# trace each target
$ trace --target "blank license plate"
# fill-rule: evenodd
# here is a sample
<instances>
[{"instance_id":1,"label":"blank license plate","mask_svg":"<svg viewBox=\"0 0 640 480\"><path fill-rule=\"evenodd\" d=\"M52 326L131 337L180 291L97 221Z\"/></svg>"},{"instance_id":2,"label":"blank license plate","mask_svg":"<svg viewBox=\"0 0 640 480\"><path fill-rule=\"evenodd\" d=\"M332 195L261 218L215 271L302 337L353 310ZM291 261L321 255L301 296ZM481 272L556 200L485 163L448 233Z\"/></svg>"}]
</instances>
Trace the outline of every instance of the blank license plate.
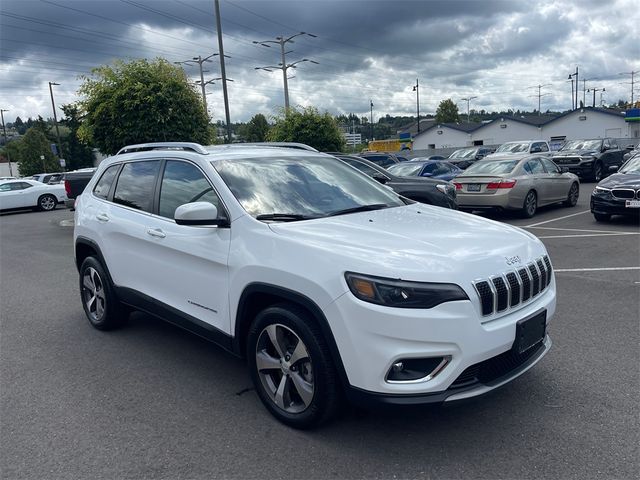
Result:
<instances>
[{"instance_id":1,"label":"blank license plate","mask_svg":"<svg viewBox=\"0 0 640 480\"><path fill-rule=\"evenodd\" d=\"M640 208L640 200L626 200L625 206L627 207L625 208Z\"/></svg>"},{"instance_id":2,"label":"blank license plate","mask_svg":"<svg viewBox=\"0 0 640 480\"><path fill-rule=\"evenodd\" d=\"M481 185L479 184L468 184L467 187L467 191L472 192L479 192L481 189Z\"/></svg>"},{"instance_id":3,"label":"blank license plate","mask_svg":"<svg viewBox=\"0 0 640 480\"><path fill-rule=\"evenodd\" d=\"M518 322L516 328L515 350L520 354L537 345L544 340L546 329L546 310L534 316Z\"/></svg>"}]
</instances>

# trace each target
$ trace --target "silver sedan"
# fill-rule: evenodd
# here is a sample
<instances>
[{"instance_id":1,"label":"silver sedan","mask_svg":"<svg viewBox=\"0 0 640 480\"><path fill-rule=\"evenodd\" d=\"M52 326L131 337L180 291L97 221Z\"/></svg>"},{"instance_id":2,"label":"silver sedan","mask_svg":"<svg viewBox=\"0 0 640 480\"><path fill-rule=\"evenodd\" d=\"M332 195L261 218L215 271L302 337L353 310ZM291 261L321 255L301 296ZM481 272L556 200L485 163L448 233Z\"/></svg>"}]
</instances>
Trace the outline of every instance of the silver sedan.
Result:
<instances>
[{"instance_id":1,"label":"silver sedan","mask_svg":"<svg viewBox=\"0 0 640 480\"><path fill-rule=\"evenodd\" d=\"M530 155L519 159L507 158L484 159L472 165L454 180L456 187L458 203L461 210L486 210L491 209L520 211L526 219L534 216L539 206L561 202L568 207L576 206L579 195L579 177L560 168L551 159L537 155Z\"/></svg>"}]
</instances>

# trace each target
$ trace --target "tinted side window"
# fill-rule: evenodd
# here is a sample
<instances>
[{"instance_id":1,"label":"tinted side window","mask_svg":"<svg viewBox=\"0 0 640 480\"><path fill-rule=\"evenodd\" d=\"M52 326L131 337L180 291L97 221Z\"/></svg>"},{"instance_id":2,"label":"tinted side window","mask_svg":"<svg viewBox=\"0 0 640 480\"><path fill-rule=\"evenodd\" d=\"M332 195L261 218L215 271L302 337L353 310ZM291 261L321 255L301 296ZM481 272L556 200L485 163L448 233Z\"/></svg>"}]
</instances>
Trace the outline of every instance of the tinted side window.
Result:
<instances>
[{"instance_id":1,"label":"tinted side window","mask_svg":"<svg viewBox=\"0 0 640 480\"><path fill-rule=\"evenodd\" d=\"M534 174L545 173L544 169L539 159L532 159L527 162L524 168L524 170L528 173Z\"/></svg>"},{"instance_id":2,"label":"tinted side window","mask_svg":"<svg viewBox=\"0 0 640 480\"><path fill-rule=\"evenodd\" d=\"M221 211L220 203L215 192L210 184L199 169L190 163L179 161L167 161L166 164L161 187L159 207L159 215L173 219L177 207L184 204L198 201L211 203Z\"/></svg>"},{"instance_id":3,"label":"tinted side window","mask_svg":"<svg viewBox=\"0 0 640 480\"><path fill-rule=\"evenodd\" d=\"M11 190L15 191L18 190L24 190L33 186L29 183L23 182L17 182L15 183L11 183Z\"/></svg>"},{"instance_id":4,"label":"tinted side window","mask_svg":"<svg viewBox=\"0 0 640 480\"><path fill-rule=\"evenodd\" d=\"M146 211L151 211L152 199L154 191L156 176L158 172L160 163L157 159L153 161L148 161L134 162L125 164L118 178L113 199L115 203L121 204L129 207Z\"/></svg>"},{"instance_id":5,"label":"tinted side window","mask_svg":"<svg viewBox=\"0 0 640 480\"><path fill-rule=\"evenodd\" d=\"M549 150L547 144L543 142L539 142L534 145L539 147L541 152L545 152Z\"/></svg>"},{"instance_id":6,"label":"tinted side window","mask_svg":"<svg viewBox=\"0 0 640 480\"><path fill-rule=\"evenodd\" d=\"M103 199L107 199L112 184L114 180L120 165L114 165L107 168L100 179L97 183L93 191L94 195L98 197Z\"/></svg>"},{"instance_id":7,"label":"tinted side window","mask_svg":"<svg viewBox=\"0 0 640 480\"><path fill-rule=\"evenodd\" d=\"M558 168L554 162L546 158L542 158L541 160L545 168L548 173L560 173L560 172Z\"/></svg>"}]
</instances>

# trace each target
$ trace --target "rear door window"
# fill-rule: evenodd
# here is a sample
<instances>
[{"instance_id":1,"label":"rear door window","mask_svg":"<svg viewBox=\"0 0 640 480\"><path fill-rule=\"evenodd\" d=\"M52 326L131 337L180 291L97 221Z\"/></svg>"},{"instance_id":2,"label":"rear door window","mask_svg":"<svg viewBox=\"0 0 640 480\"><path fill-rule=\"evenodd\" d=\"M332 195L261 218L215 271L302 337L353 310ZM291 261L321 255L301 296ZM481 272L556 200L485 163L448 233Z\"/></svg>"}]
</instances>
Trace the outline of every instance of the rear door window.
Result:
<instances>
[{"instance_id":1,"label":"rear door window","mask_svg":"<svg viewBox=\"0 0 640 480\"><path fill-rule=\"evenodd\" d=\"M136 209L151 212L152 207L155 184L160 164L159 160L126 163L122 169L117 182L113 198L114 203L121 204Z\"/></svg>"}]
</instances>

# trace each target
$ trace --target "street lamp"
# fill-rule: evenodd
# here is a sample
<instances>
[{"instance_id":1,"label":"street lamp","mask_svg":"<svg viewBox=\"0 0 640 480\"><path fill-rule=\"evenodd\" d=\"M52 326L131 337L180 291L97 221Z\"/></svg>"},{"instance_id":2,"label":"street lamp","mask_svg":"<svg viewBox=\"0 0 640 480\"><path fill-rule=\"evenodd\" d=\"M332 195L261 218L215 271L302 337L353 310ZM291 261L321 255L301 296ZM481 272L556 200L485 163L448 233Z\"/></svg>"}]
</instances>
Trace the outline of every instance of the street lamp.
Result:
<instances>
[{"instance_id":1,"label":"street lamp","mask_svg":"<svg viewBox=\"0 0 640 480\"><path fill-rule=\"evenodd\" d=\"M372 100L370 100L370 126L370 132L371 130L370 137L372 141L373 139L373 107L374 105Z\"/></svg>"},{"instance_id":2,"label":"street lamp","mask_svg":"<svg viewBox=\"0 0 640 480\"><path fill-rule=\"evenodd\" d=\"M600 88L602 89L596 88L591 88L593 89L588 89L587 92L593 92L593 108L595 108L595 102L596 92L599 91L604 92L607 90L604 88Z\"/></svg>"},{"instance_id":3,"label":"street lamp","mask_svg":"<svg viewBox=\"0 0 640 480\"><path fill-rule=\"evenodd\" d=\"M412 90L416 92L416 98L417 118L417 132L419 135L420 131L420 121L419 100L419 83L417 78L415 87L414 85Z\"/></svg>"},{"instance_id":4,"label":"street lamp","mask_svg":"<svg viewBox=\"0 0 640 480\"><path fill-rule=\"evenodd\" d=\"M467 110L468 114L467 117L467 122L470 123L470 101L479 97L475 96L470 96L470 97L460 99L467 102Z\"/></svg>"},{"instance_id":5,"label":"street lamp","mask_svg":"<svg viewBox=\"0 0 640 480\"><path fill-rule=\"evenodd\" d=\"M579 73L578 66L576 66L576 70L574 74L569 74L568 79L572 81L572 109L577 109L578 105L578 96L579 80L578 82L579 77ZM574 103L573 95L573 77L575 77L575 101Z\"/></svg>"},{"instance_id":6,"label":"street lamp","mask_svg":"<svg viewBox=\"0 0 640 480\"><path fill-rule=\"evenodd\" d=\"M64 158L61 141L60 142L60 137L58 124L56 110L53 93L52 86L59 86L60 84L53 82L48 82L49 86L51 99L54 118L56 133L58 145L58 156L60 160ZM61 162L62 171L64 171L64 167Z\"/></svg>"}]
</instances>

